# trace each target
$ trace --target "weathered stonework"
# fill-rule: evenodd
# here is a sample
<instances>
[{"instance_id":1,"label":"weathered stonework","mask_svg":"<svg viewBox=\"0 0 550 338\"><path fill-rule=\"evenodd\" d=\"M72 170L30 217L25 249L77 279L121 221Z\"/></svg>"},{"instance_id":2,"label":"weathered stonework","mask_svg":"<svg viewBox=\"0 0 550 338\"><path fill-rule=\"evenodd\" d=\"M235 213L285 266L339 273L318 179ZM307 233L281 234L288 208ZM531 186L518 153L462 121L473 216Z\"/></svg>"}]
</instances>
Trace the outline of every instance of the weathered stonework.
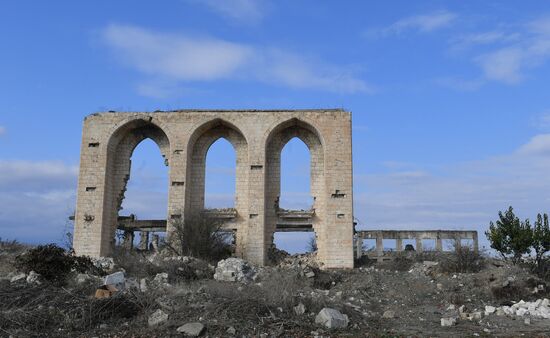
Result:
<instances>
[{"instance_id":1,"label":"weathered stonework","mask_svg":"<svg viewBox=\"0 0 550 338\"><path fill-rule=\"evenodd\" d=\"M309 217L309 222L316 234L319 260L327 268L353 268L353 216L351 114L344 110L277 110L267 111L247 110L235 111L185 110L165 112L112 112L92 114L84 120L81 153L81 158L75 219L74 248L79 255L106 256L111 253L120 209L130 172L130 158L135 147L146 138L152 139L159 147L169 169L169 184L166 232L170 237L170 219L184 217L204 211L205 168L206 152L218 138L225 138L233 145L237 156L236 170L235 213L230 226L236 233L237 255L259 265L267 264L267 252L273 242L273 235L284 216L287 221L293 217ZM293 137L298 137L308 146L311 156L311 193L314 198L313 213L294 214L279 209L278 203L280 192L280 157L283 146Z\"/></svg>"}]
</instances>

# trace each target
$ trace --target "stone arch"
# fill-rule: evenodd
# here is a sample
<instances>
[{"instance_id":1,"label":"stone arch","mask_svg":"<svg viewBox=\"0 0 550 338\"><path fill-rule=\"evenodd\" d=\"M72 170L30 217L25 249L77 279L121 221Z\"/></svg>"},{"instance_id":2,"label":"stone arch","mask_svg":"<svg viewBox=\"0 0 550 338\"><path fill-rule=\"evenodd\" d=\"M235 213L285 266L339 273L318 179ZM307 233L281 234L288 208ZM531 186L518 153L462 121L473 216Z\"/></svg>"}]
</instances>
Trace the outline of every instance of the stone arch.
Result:
<instances>
[{"instance_id":1,"label":"stone arch","mask_svg":"<svg viewBox=\"0 0 550 338\"><path fill-rule=\"evenodd\" d=\"M317 128L305 121L297 118L294 118L281 123L272 129L266 138L265 149L265 166L266 170L265 181L265 191L266 243L271 246L273 242L273 235L276 230L278 217L281 180L280 172L281 168L281 153L284 146L293 138L298 138L308 147L310 154L310 192L313 198L312 210L315 212L312 221L314 230L318 238L321 235L323 230L321 226L323 218L325 215L325 174L323 138Z\"/></svg>"},{"instance_id":2,"label":"stone arch","mask_svg":"<svg viewBox=\"0 0 550 338\"><path fill-rule=\"evenodd\" d=\"M214 119L203 124L195 129L189 140L187 148L187 185L184 211L185 215L192 215L203 211L205 207L205 182L206 156L212 144L221 138L225 139L233 146L236 155L235 188L235 195L234 208L236 212L236 218L230 222L226 224L226 227L236 231L237 248L238 252L243 251L238 248L243 242L243 238L245 230L243 224L246 224L246 217L248 213L248 143L243 133L234 125L222 119Z\"/></svg>"},{"instance_id":3,"label":"stone arch","mask_svg":"<svg viewBox=\"0 0 550 338\"><path fill-rule=\"evenodd\" d=\"M125 194L127 183L130 178L131 162L131 157L136 147L145 139L150 139L156 143L160 151L167 167L170 161L170 141L167 135L162 128L150 119L137 118L129 121L116 129L109 135L106 147L106 166L104 196L102 240L102 245L107 247L102 248L102 252L110 252L114 245L114 235L117 227L118 213L121 209L123 199Z\"/></svg>"}]
</instances>

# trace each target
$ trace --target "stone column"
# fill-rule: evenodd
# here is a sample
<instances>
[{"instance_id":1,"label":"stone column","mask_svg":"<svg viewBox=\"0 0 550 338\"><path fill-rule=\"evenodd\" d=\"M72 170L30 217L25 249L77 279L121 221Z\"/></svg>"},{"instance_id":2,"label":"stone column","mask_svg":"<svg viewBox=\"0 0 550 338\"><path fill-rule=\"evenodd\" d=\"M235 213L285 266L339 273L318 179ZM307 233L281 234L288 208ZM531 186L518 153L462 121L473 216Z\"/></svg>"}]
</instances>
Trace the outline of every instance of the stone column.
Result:
<instances>
[{"instance_id":1,"label":"stone column","mask_svg":"<svg viewBox=\"0 0 550 338\"><path fill-rule=\"evenodd\" d=\"M382 234L377 234L376 241L376 250L377 254L379 257L383 256L383 239Z\"/></svg>"},{"instance_id":2,"label":"stone column","mask_svg":"<svg viewBox=\"0 0 550 338\"><path fill-rule=\"evenodd\" d=\"M436 251L441 252L443 251L442 239L441 239L439 235L436 239Z\"/></svg>"},{"instance_id":3,"label":"stone column","mask_svg":"<svg viewBox=\"0 0 550 338\"><path fill-rule=\"evenodd\" d=\"M363 253L362 249L363 245L363 241L362 238L358 237L356 239L356 259L360 259L361 258Z\"/></svg>"},{"instance_id":4,"label":"stone column","mask_svg":"<svg viewBox=\"0 0 550 338\"><path fill-rule=\"evenodd\" d=\"M401 238L397 238L396 241L396 251L399 252L403 251L403 243Z\"/></svg>"},{"instance_id":5,"label":"stone column","mask_svg":"<svg viewBox=\"0 0 550 338\"><path fill-rule=\"evenodd\" d=\"M152 251L157 252L159 251L159 235L157 234L153 234L152 236L151 243Z\"/></svg>"},{"instance_id":6,"label":"stone column","mask_svg":"<svg viewBox=\"0 0 550 338\"><path fill-rule=\"evenodd\" d=\"M140 239L139 248L140 250L145 251L148 249L149 239L149 232L147 231L140 231Z\"/></svg>"},{"instance_id":7,"label":"stone column","mask_svg":"<svg viewBox=\"0 0 550 338\"><path fill-rule=\"evenodd\" d=\"M416 252L423 252L422 239L423 238L416 238Z\"/></svg>"},{"instance_id":8,"label":"stone column","mask_svg":"<svg viewBox=\"0 0 550 338\"><path fill-rule=\"evenodd\" d=\"M124 248L128 250L132 250L133 246L134 236L134 232L131 230L126 230L124 233L123 242L122 244Z\"/></svg>"}]
</instances>

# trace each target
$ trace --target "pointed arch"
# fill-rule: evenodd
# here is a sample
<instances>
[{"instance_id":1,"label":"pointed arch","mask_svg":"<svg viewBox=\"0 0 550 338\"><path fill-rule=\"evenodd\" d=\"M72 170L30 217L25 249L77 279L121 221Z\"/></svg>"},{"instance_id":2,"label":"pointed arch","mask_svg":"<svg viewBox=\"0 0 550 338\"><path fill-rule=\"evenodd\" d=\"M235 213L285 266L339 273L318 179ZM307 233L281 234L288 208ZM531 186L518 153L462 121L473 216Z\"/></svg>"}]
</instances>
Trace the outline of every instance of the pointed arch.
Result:
<instances>
[{"instance_id":1,"label":"pointed arch","mask_svg":"<svg viewBox=\"0 0 550 338\"><path fill-rule=\"evenodd\" d=\"M109 138L106 147L106 167L103 214L102 245L107 246L104 252L110 252L114 246L115 241L114 236L117 228L118 214L121 208L130 174L131 168L131 157L136 147L145 139L150 139L158 145L166 167L169 163L170 145L170 141L167 135L161 127L152 122L152 118L147 119L141 118L137 118L126 122L115 130Z\"/></svg>"}]
</instances>

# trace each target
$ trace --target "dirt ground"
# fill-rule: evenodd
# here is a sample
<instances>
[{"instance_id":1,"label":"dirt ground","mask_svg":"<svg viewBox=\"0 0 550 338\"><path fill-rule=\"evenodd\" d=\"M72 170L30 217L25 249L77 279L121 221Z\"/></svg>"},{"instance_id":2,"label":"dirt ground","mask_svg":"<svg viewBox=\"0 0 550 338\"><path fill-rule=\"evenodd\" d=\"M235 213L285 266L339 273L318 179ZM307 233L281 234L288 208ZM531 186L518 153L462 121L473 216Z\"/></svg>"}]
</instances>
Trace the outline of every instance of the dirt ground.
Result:
<instances>
[{"instance_id":1,"label":"dirt ground","mask_svg":"<svg viewBox=\"0 0 550 338\"><path fill-rule=\"evenodd\" d=\"M509 305L522 299L526 301L549 298L547 282L530 273L527 267L515 266L497 259L484 259L481 271L473 273L444 272L437 257L414 257L378 264L370 263L352 270L340 271L323 271L316 269L308 257L287 257L284 263L271 267L257 268L256 278L246 283L213 280L214 266L196 260L158 265L137 256L132 258L136 262L119 262L111 271L126 270L127 290L106 299L94 299L94 290L103 283L99 276L76 274L63 286L55 286L45 282L30 284L26 280L10 281L19 272L10 267L11 258L15 252L0 252L0 337L182 337L177 328L188 322L200 322L206 326L202 336L217 337L491 337L550 337L550 319L541 319L513 316L498 316L494 313L475 319L460 319L459 308L466 313L484 312L485 306ZM349 326L344 329L328 329L315 323L315 316L324 306L336 309L349 317ZM149 326L148 319L159 308L169 315L168 320L156 326ZM458 317L456 325L441 327L441 318ZM156 274L163 270L168 271L168 280L160 281ZM302 303L306 312L298 315L293 308ZM140 287L140 283L147 283L147 291Z\"/></svg>"}]
</instances>

